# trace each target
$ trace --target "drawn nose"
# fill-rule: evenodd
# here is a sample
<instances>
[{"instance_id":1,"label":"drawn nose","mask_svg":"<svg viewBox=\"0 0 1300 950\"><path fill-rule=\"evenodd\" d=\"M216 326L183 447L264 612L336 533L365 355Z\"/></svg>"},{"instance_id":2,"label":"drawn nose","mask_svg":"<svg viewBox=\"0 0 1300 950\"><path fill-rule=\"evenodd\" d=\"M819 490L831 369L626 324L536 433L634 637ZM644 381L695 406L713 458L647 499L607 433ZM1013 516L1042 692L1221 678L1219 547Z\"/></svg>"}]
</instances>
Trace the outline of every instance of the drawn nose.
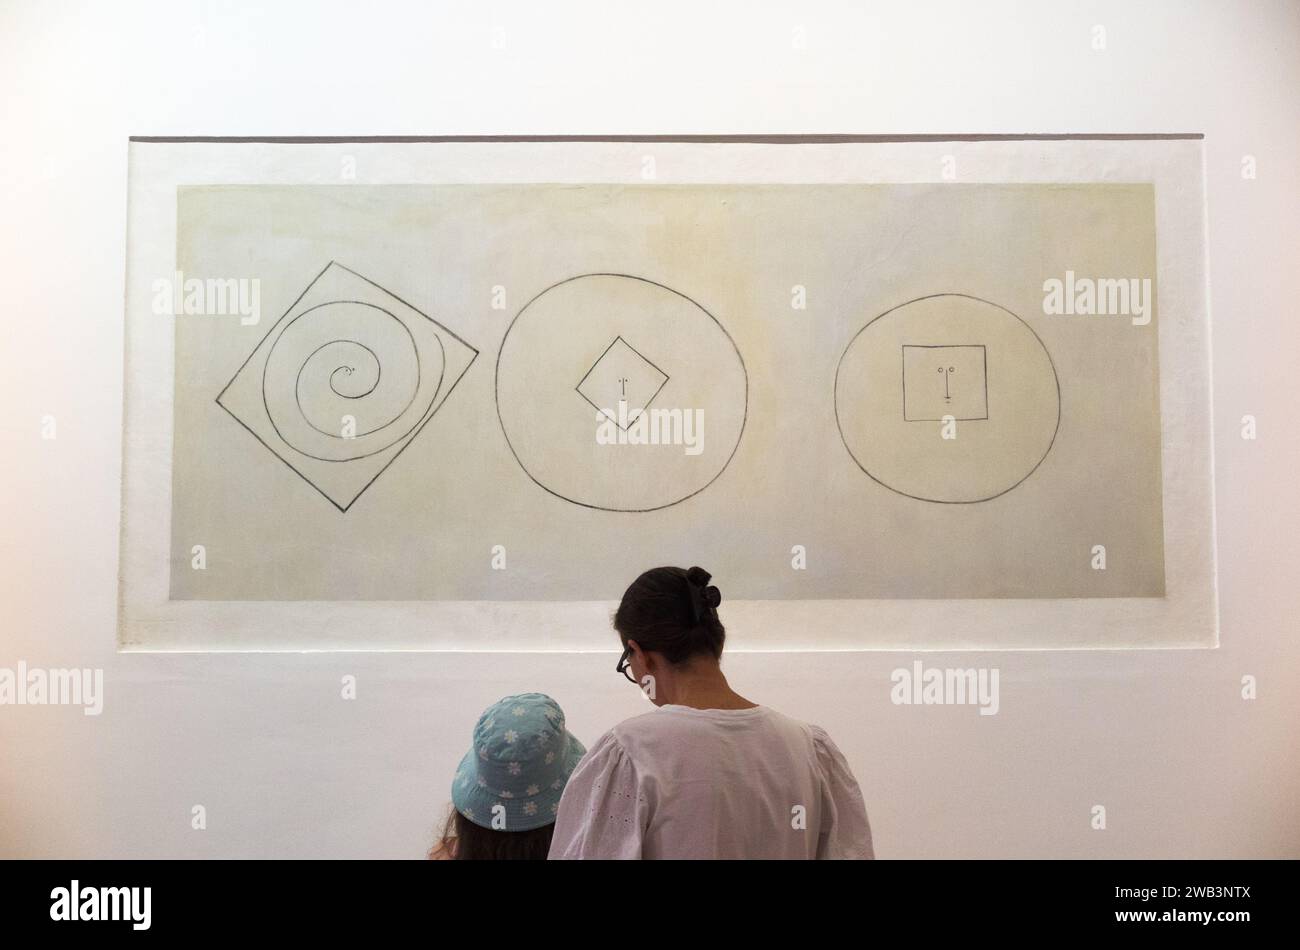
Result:
<instances>
[{"instance_id":1,"label":"drawn nose","mask_svg":"<svg viewBox=\"0 0 1300 950\"><path fill-rule=\"evenodd\" d=\"M955 367L950 366L946 368L942 367L938 367L938 372L944 374L945 392L943 399L950 402L952 398L950 392L949 384L950 380L950 375L955 372Z\"/></svg>"}]
</instances>

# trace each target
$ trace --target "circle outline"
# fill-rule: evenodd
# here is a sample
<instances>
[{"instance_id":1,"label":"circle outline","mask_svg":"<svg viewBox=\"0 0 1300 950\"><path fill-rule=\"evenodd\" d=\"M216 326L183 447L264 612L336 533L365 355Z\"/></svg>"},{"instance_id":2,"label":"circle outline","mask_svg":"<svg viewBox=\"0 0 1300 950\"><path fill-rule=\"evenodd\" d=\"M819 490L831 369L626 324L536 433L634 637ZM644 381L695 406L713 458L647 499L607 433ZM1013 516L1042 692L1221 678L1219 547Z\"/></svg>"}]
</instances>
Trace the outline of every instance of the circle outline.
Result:
<instances>
[{"instance_id":1,"label":"circle outline","mask_svg":"<svg viewBox=\"0 0 1300 950\"><path fill-rule=\"evenodd\" d=\"M645 277L617 272L590 272L563 279L543 289L527 301L511 321L505 332L498 350L494 373L494 401L499 423L508 448L518 465L531 481L550 494L564 501L593 510L621 513L647 513L671 507L693 498L713 484L728 468L739 449L747 423L749 382L747 368L739 348L734 339L717 317L691 297L666 285ZM507 341L516 324L532 304L548 292L568 283L590 277L615 277L639 281L667 291L681 298L709 317L730 343L740 364L744 381L744 402L741 425L731 452L724 463L708 482L686 495L664 504L645 508L613 508L581 501L566 496L544 484L533 475L522 461L510 440L502 415L499 394L502 356Z\"/></svg>"},{"instance_id":2,"label":"circle outline","mask_svg":"<svg viewBox=\"0 0 1300 950\"><path fill-rule=\"evenodd\" d=\"M1006 307L975 295L956 292L939 292L912 299L890 308L870 320L854 334L845 347L837 363L832 392L832 400L836 423L843 445L856 466L874 482L894 493L920 501L935 504L978 504L993 500L1013 490L1033 475L1050 454L1060 430L1062 411L1062 398L1059 376L1050 352L1041 338L1028 322ZM1053 375L1057 396L1057 417L1051 438L1042 455L1030 470L1016 482L1001 491L983 498L962 500L949 500L928 498L903 491L882 481L870 472L859 460L849 445L840 417L839 398L839 381L843 362L859 336L878 321L894 312L912 304L939 297L960 297L989 305L1006 313L1021 323L1032 335L1046 356Z\"/></svg>"}]
</instances>

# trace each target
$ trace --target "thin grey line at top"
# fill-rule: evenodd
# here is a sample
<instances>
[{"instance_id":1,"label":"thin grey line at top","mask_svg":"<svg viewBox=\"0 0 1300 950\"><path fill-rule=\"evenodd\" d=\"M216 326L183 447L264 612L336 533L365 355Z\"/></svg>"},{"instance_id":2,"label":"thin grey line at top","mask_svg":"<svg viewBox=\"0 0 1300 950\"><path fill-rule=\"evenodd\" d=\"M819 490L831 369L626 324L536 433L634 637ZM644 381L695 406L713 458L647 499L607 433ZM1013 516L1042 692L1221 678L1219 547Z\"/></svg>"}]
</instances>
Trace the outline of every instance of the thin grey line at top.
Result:
<instances>
[{"instance_id":1,"label":"thin grey line at top","mask_svg":"<svg viewBox=\"0 0 1300 950\"><path fill-rule=\"evenodd\" d=\"M876 134L650 134L595 135L583 134L475 135L261 136L196 136L134 135L129 137L129 142L152 143L301 144L391 143L550 143L561 142L613 143L788 144L831 144L981 141L1078 141L1204 140L1204 133L1194 132L1147 133L1010 133Z\"/></svg>"}]
</instances>

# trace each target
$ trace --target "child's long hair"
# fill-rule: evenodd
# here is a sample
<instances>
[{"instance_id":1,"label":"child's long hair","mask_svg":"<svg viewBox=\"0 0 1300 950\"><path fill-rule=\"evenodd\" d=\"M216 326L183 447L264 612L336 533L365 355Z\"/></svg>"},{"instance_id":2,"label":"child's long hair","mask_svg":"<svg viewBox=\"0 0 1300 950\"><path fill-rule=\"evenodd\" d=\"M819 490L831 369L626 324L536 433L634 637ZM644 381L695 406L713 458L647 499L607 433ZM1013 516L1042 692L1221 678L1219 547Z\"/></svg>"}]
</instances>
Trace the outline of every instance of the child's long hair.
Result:
<instances>
[{"instance_id":1,"label":"child's long hair","mask_svg":"<svg viewBox=\"0 0 1300 950\"><path fill-rule=\"evenodd\" d=\"M528 831L509 832L485 828L470 821L451 807L439 841L428 855L433 858L440 849L449 857L456 860L546 860L549 851L554 827L553 823Z\"/></svg>"}]
</instances>

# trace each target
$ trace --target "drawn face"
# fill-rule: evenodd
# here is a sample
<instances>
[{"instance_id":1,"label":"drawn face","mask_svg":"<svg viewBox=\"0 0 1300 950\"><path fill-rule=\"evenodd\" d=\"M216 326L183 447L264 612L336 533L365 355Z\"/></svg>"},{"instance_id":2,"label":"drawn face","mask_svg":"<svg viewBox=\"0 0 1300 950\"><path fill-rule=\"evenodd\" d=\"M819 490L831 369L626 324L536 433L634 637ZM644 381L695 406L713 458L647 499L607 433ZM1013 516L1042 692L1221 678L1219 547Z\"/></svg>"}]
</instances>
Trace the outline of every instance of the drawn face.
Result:
<instances>
[{"instance_id":1,"label":"drawn face","mask_svg":"<svg viewBox=\"0 0 1300 950\"><path fill-rule=\"evenodd\" d=\"M958 420L984 420L989 417L987 399L987 348L982 344L938 345L929 344L903 344L903 388L905 421L934 421L950 415Z\"/></svg>"}]
</instances>

